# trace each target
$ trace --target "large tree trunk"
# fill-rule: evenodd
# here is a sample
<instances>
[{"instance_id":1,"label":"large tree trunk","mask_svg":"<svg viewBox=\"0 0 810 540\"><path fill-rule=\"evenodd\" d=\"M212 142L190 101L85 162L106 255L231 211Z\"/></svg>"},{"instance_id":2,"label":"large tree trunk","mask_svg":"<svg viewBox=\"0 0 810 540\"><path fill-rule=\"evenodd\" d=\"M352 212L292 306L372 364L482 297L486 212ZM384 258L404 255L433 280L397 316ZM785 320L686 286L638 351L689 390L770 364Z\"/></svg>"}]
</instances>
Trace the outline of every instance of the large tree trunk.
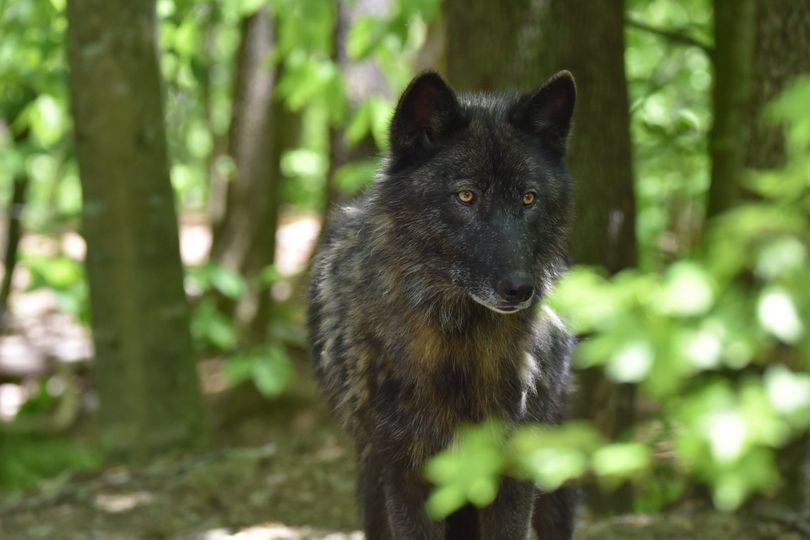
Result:
<instances>
[{"instance_id":1,"label":"large tree trunk","mask_svg":"<svg viewBox=\"0 0 810 540\"><path fill-rule=\"evenodd\" d=\"M749 119L751 128L745 151L745 164L752 169L778 168L784 165L785 153L783 131L781 127L772 125L762 119L764 108L797 76L810 73L810 3L791 0L756 0L755 28L753 58L753 69Z\"/></svg>"},{"instance_id":2,"label":"large tree trunk","mask_svg":"<svg viewBox=\"0 0 810 540\"><path fill-rule=\"evenodd\" d=\"M750 129L743 152L746 166L751 169L771 169L783 167L786 159L783 130L781 126L771 124L763 120L763 110L797 76L810 74L810 2L798 2L791 0L756 0L756 13L754 26L753 73L748 113L744 117ZM779 494L781 501L798 509L810 510L810 436L805 435L781 451L778 459L784 484ZM792 366L801 370L803 366Z\"/></svg>"},{"instance_id":3,"label":"large tree trunk","mask_svg":"<svg viewBox=\"0 0 810 540\"><path fill-rule=\"evenodd\" d=\"M188 309L184 293L173 191L170 183L157 44L155 6L152 0L70 0L67 7L68 25L67 39L71 98L83 198L83 232L88 245L86 261L96 353L96 378L100 401L100 425L103 448L116 458L143 459L166 450L182 448L199 442L204 431L203 409L191 344Z\"/></svg>"},{"instance_id":4,"label":"large tree trunk","mask_svg":"<svg viewBox=\"0 0 810 540\"><path fill-rule=\"evenodd\" d=\"M740 181L744 170L745 152L751 120L748 112L751 93L754 38L754 0L714 0L714 25L715 43L713 63L714 68L713 105L714 120L709 140L710 154L712 166L711 182L707 204L707 217L711 217L733 206L739 198Z\"/></svg>"},{"instance_id":5,"label":"large tree trunk","mask_svg":"<svg viewBox=\"0 0 810 540\"><path fill-rule=\"evenodd\" d=\"M613 273L636 264L635 207L627 90L624 65L624 9L621 0L612 0L596 3L583 0L517 1L500 4L497 18L492 16L492 3L481 0L473 1L449 0L445 5L447 44L447 74L452 85L460 90L495 90L509 87L527 91L561 68L572 70L579 88L574 127L567 160L575 183L572 246L574 263L601 265ZM610 383L598 370L581 372L574 407L574 416L592 419L608 437L616 437L632 425L634 402L634 387ZM610 497L592 496L591 503L597 508L627 510L632 501L628 493Z\"/></svg>"},{"instance_id":6,"label":"large tree trunk","mask_svg":"<svg viewBox=\"0 0 810 540\"><path fill-rule=\"evenodd\" d=\"M575 184L572 250L574 263L602 265L613 272L636 264L635 211L627 90L624 67L623 4L618 0L612 0L595 4L583 0L538 2L523 0L501 5L498 17L491 17L491 4L483 1L466 2L451 0L446 3L448 81L459 90L491 90L507 88L531 89L557 70L569 69L574 73L579 89L573 134L570 143L568 162ZM478 28L486 28L487 32L473 31Z\"/></svg>"}]
</instances>

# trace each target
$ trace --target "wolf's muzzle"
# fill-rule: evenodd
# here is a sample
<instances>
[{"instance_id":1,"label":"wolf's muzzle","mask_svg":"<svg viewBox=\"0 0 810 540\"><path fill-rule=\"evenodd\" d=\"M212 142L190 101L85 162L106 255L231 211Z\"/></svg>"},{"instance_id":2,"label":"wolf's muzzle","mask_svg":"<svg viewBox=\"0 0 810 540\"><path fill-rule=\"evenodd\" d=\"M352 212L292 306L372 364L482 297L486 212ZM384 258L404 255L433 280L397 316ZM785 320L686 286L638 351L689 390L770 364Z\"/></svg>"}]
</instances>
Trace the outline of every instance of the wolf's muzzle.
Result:
<instances>
[{"instance_id":1,"label":"wolf's muzzle","mask_svg":"<svg viewBox=\"0 0 810 540\"><path fill-rule=\"evenodd\" d=\"M533 282L529 274L521 272L514 272L509 274L500 281L497 288L497 292L501 298L510 304L520 304L530 299L534 292Z\"/></svg>"}]
</instances>

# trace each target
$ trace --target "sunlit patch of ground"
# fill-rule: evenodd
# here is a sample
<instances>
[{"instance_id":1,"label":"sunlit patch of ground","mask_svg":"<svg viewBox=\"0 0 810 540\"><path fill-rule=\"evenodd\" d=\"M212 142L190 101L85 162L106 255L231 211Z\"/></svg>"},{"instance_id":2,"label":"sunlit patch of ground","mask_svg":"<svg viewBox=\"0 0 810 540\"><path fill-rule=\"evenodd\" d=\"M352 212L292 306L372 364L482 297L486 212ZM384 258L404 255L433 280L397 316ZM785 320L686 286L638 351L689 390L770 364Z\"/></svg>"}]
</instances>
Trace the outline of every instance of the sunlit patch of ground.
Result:
<instances>
[{"instance_id":1,"label":"sunlit patch of ground","mask_svg":"<svg viewBox=\"0 0 810 540\"><path fill-rule=\"evenodd\" d=\"M313 529L309 527L291 527L276 523L250 527L234 533L221 529L216 529L198 534L199 540L364 540L364 536L361 532L343 533L337 533Z\"/></svg>"}]
</instances>

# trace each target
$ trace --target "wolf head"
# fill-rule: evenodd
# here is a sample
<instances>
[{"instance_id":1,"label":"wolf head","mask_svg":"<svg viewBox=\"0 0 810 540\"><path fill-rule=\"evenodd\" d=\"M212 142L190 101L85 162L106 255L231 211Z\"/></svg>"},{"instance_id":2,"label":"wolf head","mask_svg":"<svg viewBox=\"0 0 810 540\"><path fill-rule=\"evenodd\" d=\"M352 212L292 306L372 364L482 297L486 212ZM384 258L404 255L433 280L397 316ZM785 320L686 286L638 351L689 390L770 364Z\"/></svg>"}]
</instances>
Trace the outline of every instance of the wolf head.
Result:
<instances>
[{"instance_id":1,"label":"wolf head","mask_svg":"<svg viewBox=\"0 0 810 540\"><path fill-rule=\"evenodd\" d=\"M418 262L419 271L431 274L423 283L442 283L441 291L453 291L499 313L513 313L529 307L545 293L552 280L565 266L565 230L571 182L563 160L575 102L575 84L570 72L560 72L528 95L456 95L436 73L424 73L411 82L399 101L390 129L390 151L383 180L379 183L376 204L383 208L400 244L403 258Z\"/></svg>"}]
</instances>

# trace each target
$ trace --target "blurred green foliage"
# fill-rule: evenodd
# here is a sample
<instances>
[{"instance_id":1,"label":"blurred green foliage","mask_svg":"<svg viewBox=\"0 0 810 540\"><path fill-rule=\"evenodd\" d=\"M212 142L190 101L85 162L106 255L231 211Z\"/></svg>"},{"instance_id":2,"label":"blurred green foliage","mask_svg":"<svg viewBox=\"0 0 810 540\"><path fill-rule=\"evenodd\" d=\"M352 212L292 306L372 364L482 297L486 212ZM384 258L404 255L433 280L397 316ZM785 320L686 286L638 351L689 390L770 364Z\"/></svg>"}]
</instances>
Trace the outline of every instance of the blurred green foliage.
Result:
<instances>
[{"instance_id":1,"label":"blurred green foliage","mask_svg":"<svg viewBox=\"0 0 810 540\"><path fill-rule=\"evenodd\" d=\"M44 479L59 475L98 467L101 463L101 456L91 448L67 439L62 435L28 434L1 434L0 439L0 491L15 493L31 488Z\"/></svg>"},{"instance_id":2,"label":"blurred green foliage","mask_svg":"<svg viewBox=\"0 0 810 540\"><path fill-rule=\"evenodd\" d=\"M663 263L689 250L702 222L705 195L709 186L709 164L706 149L707 136L711 121L710 95L711 77L711 62L705 50L676 43L629 25L626 32L626 69L631 102L631 133L636 181L637 227L640 266L645 269L660 268ZM636 1L627 2L628 18L659 28L671 29L708 45L712 43L712 23L711 3L705 0L690 0L682 2L664 0Z\"/></svg>"},{"instance_id":3,"label":"blurred green foliage","mask_svg":"<svg viewBox=\"0 0 810 540\"><path fill-rule=\"evenodd\" d=\"M491 457L497 440L490 426L474 427L460 435L458 447L435 458L427 469L428 477L439 485L429 506L436 515L447 515L468 500L480 505L495 488L499 471L534 480L541 488L554 489L566 481L591 473L608 482L621 478L634 479L649 492L649 481L670 483L672 467L711 486L714 504L723 511L737 509L751 493L772 491L780 482L775 451L810 429L810 267L807 262L810 245L810 108L810 80L809 76L793 83L771 106L768 117L787 126L789 163L783 169L754 174L745 184L757 197L717 217L691 255L677 259L661 271L627 270L607 279L597 268L575 267L558 285L549 303L570 322L574 332L588 336L576 349L575 362L580 367L601 366L613 381L638 383L643 396L655 405L656 413L637 426L634 440L607 443L588 425L569 424L556 428L534 426L517 430L497 461ZM488 472L471 486L472 476L451 473L464 462ZM679 494L658 485L658 505ZM662 440L672 442L665 455L657 455Z\"/></svg>"}]
</instances>

